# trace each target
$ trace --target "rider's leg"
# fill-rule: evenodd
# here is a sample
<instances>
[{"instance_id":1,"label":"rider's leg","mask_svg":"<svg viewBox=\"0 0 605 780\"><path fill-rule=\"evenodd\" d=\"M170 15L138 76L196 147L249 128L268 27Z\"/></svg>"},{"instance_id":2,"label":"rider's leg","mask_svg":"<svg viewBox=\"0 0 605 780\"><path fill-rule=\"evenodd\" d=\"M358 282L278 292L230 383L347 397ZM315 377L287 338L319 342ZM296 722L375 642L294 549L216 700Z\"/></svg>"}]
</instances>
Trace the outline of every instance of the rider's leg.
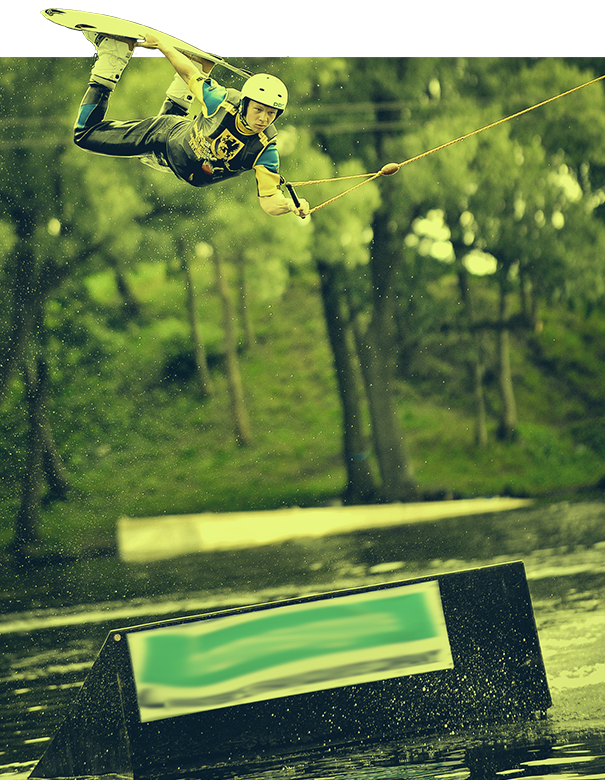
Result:
<instances>
[{"instance_id":1,"label":"rider's leg","mask_svg":"<svg viewBox=\"0 0 605 780\"><path fill-rule=\"evenodd\" d=\"M113 91L131 57L135 47L135 40L126 38L108 38L102 34L91 32L84 32L84 36L94 45L97 53L91 72L91 82L100 83Z\"/></svg>"},{"instance_id":2,"label":"rider's leg","mask_svg":"<svg viewBox=\"0 0 605 780\"><path fill-rule=\"evenodd\" d=\"M175 74L173 79L166 92L166 96L160 110L160 115L167 115L186 116L193 102L194 97L180 75Z\"/></svg>"},{"instance_id":3,"label":"rider's leg","mask_svg":"<svg viewBox=\"0 0 605 780\"><path fill-rule=\"evenodd\" d=\"M110 39L97 34L85 33L86 37L94 44L97 50L97 56L91 72L90 83L82 101L74 129L74 142L80 147L99 154L129 157L164 151L168 134L178 117L155 117L138 121L107 121L105 118L110 96L130 59L134 48L134 41L126 39L120 40Z\"/></svg>"},{"instance_id":4,"label":"rider's leg","mask_svg":"<svg viewBox=\"0 0 605 780\"><path fill-rule=\"evenodd\" d=\"M96 54L90 76L89 86L81 103L74 131L77 138L84 130L97 124L103 120L108 106L110 94L114 89L130 59L134 48L134 41L125 39L119 40L108 38L100 34L92 32L84 32L85 37L95 46Z\"/></svg>"}]
</instances>

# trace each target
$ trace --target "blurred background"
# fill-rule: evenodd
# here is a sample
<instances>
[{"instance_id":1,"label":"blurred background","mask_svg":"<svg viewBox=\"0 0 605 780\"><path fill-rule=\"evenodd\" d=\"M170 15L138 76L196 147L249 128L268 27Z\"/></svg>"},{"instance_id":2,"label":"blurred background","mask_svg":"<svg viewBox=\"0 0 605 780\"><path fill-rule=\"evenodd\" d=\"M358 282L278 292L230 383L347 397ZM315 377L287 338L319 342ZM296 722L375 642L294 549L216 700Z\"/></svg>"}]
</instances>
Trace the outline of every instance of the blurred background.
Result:
<instances>
[{"instance_id":1,"label":"blurred background","mask_svg":"<svg viewBox=\"0 0 605 780\"><path fill-rule=\"evenodd\" d=\"M258 207L253 175L201 191L129 159L104 158L81 151L71 143L71 129L93 59L3 58L0 62L1 221L0 460L0 544L26 555L41 547L61 555L113 548L117 518L347 503L356 504L484 495L555 497L600 488L605 469L604 397L605 301L605 119L602 81L371 181L300 221L297 217L268 218ZM330 179L378 171L387 162L399 163L601 75L605 61L546 58L336 58L233 61L254 71L278 74L290 88L290 106L278 123L282 174L314 208L358 182ZM109 118L142 118L158 110L173 70L163 58L134 57L111 99ZM240 78L217 66L212 75L229 86L241 86Z\"/></svg>"}]
</instances>

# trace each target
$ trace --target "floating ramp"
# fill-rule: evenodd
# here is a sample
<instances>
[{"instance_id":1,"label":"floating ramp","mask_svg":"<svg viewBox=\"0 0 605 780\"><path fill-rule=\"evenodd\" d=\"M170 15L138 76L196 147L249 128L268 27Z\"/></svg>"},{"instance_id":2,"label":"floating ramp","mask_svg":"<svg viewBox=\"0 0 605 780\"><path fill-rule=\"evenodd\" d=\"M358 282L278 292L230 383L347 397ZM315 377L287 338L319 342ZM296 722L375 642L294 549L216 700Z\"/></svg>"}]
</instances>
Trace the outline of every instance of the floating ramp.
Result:
<instances>
[{"instance_id":1,"label":"floating ramp","mask_svg":"<svg viewBox=\"0 0 605 780\"><path fill-rule=\"evenodd\" d=\"M296 508L266 511L172 515L148 518L122 518L118 521L117 538L119 555L125 562L141 562L181 556L193 553L245 548L281 542L291 539L327 536L360 530L435 521L440 519L508 511L528 506L534 503L529 499L496 497L461 500L373 505Z\"/></svg>"},{"instance_id":2,"label":"floating ramp","mask_svg":"<svg viewBox=\"0 0 605 780\"><path fill-rule=\"evenodd\" d=\"M184 775L214 766L257 761L259 757L371 741L526 719L545 714L551 701L523 563L511 563L335 592L142 625L111 631L66 718L31 774L32 779L126 774L133 779Z\"/></svg>"}]
</instances>

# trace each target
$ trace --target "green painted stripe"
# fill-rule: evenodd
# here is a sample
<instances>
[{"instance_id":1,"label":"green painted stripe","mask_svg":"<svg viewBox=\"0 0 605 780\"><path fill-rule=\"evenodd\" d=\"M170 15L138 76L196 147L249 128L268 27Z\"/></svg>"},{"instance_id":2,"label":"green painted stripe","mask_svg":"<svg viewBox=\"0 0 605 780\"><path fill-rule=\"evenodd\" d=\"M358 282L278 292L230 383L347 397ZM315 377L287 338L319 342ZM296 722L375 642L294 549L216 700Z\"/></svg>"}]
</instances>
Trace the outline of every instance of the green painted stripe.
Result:
<instances>
[{"instance_id":1,"label":"green painted stripe","mask_svg":"<svg viewBox=\"0 0 605 780\"><path fill-rule=\"evenodd\" d=\"M431 638L439 635L425 593L417 592L365 601L335 600L312 609L301 610L286 608L258 612L253 620L234 624L224 617L225 626L208 634L194 634L189 626L150 632L145 642L145 658L142 670L137 675L137 684L153 684L180 687L195 687L214 684L245 674L260 673L274 666L341 652L370 650L385 645Z\"/></svg>"}]
</instances>

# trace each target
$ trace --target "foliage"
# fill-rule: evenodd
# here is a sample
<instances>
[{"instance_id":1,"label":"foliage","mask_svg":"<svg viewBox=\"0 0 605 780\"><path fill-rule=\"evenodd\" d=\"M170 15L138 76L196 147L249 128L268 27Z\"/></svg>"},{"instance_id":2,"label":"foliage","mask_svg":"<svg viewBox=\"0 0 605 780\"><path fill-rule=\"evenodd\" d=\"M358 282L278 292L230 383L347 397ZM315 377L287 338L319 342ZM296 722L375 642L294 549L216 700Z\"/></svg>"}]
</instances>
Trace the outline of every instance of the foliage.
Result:
<instances>
[{"instance_id":1,"label":"foliage","mask_svg":"<svg viewBox=\"0 0 605 780\"><path fill-rule=\"evenodd\" d=\"M373 260L382 252L396 270L393 338L399 363L396 383L397 413L407 431L419 481L457 492L533 492L537 487L597 481L603 464L602 319L605 273L604 193L598 173L605 167L603 88L597 84L419 160L350 193L303 221L290 216L271 220L258 208L253 180L246 176L223 187L196 191L133 160L109 159L83 153L69 143L69 128L86 81L87 62L60 60L0 61L0 113L3 117L0 233L3 408L2 431L2 528L11 527L25 470L27 421L24 402L23 360L43 355L50 369L51 395L47 412L54 437L77 491L65 504L43 508L44 518L82 515L92 527L96 514L109 524L119 511L133 514L244 508L315 502L340 493L343 479L339 403L314 274L317 260L344 268L359 312L371 316ZM255 69L279 72L290 87L292 107L280 121L281 170L288 181L327 179L377 170L389 160L399 163L592 78L591 64L557 60L327 58L320 60L257 61ZM222 374L222 324L210 259L214 253L227 265L232 288L245 284L259 348L240 356L257 439L250 452L239 453L231 440ZM492 440L500 402L495 391L497 307L503 293L511 302L512 362L521 413L519 442L505 445ZM164 59L135 57L111 101L112 115L121 118L154 113L172 73ZM459 280L467 269L476 320L485 328L487 358L484 381L492 436L487 460L472 445L473 391L467 376L476 354ZM203 403L192 390L190 360L193 351L182 267L186 257L198 290L201 331L219 393ZM348 185L334 182L299 189L313 207L332 197Z\"/></svg>"}]
</instances>

